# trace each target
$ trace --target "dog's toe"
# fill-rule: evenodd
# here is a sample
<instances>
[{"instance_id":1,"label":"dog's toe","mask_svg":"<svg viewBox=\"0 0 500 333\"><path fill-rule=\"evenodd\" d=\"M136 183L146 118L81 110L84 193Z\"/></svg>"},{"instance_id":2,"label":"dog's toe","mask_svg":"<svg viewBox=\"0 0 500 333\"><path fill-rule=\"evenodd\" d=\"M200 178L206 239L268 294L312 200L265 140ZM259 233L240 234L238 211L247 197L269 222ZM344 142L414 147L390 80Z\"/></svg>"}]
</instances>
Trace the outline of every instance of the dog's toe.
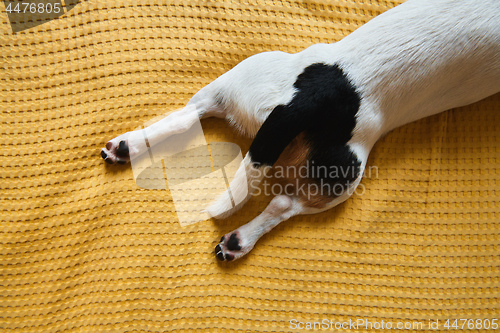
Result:
<instances>
[{"instance_id":1,"label":"dog's toe","mask_svg":"<svg viewBox=\"0 0 500 333\"><path fill-rule=\"evenodd\" d=\"M114 164L113 160L112 160L104 150L101 150L101 156L104 160L106 163L110 164Z\"/></svg>"},{"instance_id":2,"label":"dog's toe","mask_svg":"<svg viewBox=\"0 0 500 333\"><path fill-rule=\"evenodd\" d=\"M217 259L221 260L219 261L224 261L225 259L222 249L222 248L219 243L215 248L215 252Z\"/></svg>"}]
</instances>

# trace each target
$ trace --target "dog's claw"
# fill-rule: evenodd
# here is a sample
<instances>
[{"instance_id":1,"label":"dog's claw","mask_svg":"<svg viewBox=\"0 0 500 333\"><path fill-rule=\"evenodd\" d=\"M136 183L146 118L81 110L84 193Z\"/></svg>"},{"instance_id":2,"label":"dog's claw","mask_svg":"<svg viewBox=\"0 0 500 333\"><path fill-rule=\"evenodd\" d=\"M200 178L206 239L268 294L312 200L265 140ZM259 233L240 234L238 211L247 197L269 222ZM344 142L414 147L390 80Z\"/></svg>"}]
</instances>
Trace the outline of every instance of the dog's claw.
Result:
<instances>
[{"instance_id":1,"label":"dog's claw","mask_svg":"<svg viewBox=\"0 0 500 333\"><path fill-rule=\"evenodd\" d=\"M101 156L104 160L105 162L109 164L113 164L113 161L112 161L104 150L101 150Z\"/></svg>"},{"instance_id":2,"label":"dog's claw","mask_svg":"<svg viewBox=\"0 0 500 333\"><path fill-rule=\"evenodd\" d=\"M218 244L215 248L215 252L217 259L221 260L219 261L224 261L225 259L224 254L223 254L221 246Z\"/></svg>"}]
</instances>

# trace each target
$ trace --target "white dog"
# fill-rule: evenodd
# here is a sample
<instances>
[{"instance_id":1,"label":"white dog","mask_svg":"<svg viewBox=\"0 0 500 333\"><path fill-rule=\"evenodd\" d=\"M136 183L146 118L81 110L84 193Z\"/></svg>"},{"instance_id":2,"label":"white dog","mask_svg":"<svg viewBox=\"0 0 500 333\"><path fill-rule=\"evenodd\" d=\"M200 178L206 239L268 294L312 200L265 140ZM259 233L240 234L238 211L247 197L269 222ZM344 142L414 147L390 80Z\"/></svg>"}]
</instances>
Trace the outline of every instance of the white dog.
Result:
<instances>
[{"instance_id":1,"label":"white dog","mask_svg":"<svg viewBox=\"0 0 500 333\"><path fill-rule=\"evenodd\" d=\"M296 54L280 52L266 52L252 56L199 91L183 109L144 129L150 144L187 130L200 118L223 117L254 140L231 184L232 191L248 191L247 198L251 196L256 184L261 181L270 166L338 167L348 171L335 176L319 172L300 179L287 178L283 180L288 189L298 184L315 183L327 188L342 187L342 192L308 195L291 191L274 197L263 213L247 224L225 235L214 250L219 260L235 260L249 252L260 237L278 224L296 215L320 212L336 206L347 199L360 182L370 151L377 140L396 127L452 108L470 104L500 91L500 3L496 0L409 0L373 19L337 43L314 45ZM100 154L108 163L127 163L132 155L140 153L140 146L128 132L108 142ZM222 196L207 210L215 218L229 216L245 202L234 207L228 194Z\"/></svg>"}]
</instances>

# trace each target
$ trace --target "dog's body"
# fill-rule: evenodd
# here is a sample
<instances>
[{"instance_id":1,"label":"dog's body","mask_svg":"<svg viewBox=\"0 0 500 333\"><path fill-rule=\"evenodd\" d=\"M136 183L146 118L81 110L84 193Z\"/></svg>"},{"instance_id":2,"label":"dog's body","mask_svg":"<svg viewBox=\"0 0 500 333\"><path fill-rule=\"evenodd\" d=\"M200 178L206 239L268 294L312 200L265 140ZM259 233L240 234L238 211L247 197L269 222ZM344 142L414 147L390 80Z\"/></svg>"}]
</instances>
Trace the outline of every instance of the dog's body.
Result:
<instances>
[{"instance_id":1,"label":"dog's body","mask_svg":"<svg viewBox=\"0 0 500 333\"><path fill-rule=\"evenodd\" d=\"M197 119L213 116L224 117L244 133L255 138L231 185L232 195L224 194L207 210L213 217L223 217L231 214L249 198L268 167L277 165L298 167L313 164L321 166L349 169L343 176L333 177L324 174L299 181L343 188L342 193L306 195L291 191L276 196L262 214L247 224L224 236L216 249L216 256L222 260L234 260L248 253L260 237L281 222L295 215L319 212L333 207L346 200L360 182L370 151L377 140L387 132L401 125L456 107L472 103L500 91L500 6L496 0L455 1L451 0L410 0L377 17L337 43L314 45L299 53L267 52L250 57L199 91L181 111L174 113L145 129L149 144L153 145L174 134L188 130ZM101 155L109 163L125 162L142 149L138 141L142 137L130 132L109 141ZM234 207L230 197L238 197L238 191L244 193L249 189L244 199ZM284 179L285 185L295 186L293 179Z\"/></svg>"}]
</instances>

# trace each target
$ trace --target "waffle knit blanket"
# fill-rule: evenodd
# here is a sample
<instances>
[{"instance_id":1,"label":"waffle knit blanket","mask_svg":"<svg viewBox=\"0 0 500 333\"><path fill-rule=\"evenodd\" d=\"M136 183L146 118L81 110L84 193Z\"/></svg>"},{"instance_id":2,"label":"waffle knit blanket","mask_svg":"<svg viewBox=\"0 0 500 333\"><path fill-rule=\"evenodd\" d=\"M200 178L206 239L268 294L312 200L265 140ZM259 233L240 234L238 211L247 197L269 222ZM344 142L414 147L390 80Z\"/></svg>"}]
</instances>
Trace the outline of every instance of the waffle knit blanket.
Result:
<instances>
[{"instance_id":1,"label":"waffle knit blanket","mask_svg":"<svg viewBox=\"0 0 500 333\"><path fill-rule=\"evenodd\" d=\"M136 186L130 166L108 166L100 158L100 149L110 139L168 111L181 108L195 92L252 54L272 50L296 52L315 43L334 43L379 14L399 4L400 0L166 1L153 0L81 1L30 1L64 11L54 17L28 18L26 13L7 13L7 7L20 1L0 1L0 173L0 332L243 332L368 331L378 329L413 327L411 331L441 331L494 328L494 318L500 318L500 95L404 126L388 134L374 147L360 192L342 205L321 214L292 218L264 236L249 255L234 263L218 263L212 251L220 236L251 220L264 209L271 197L257 196L231 218L219 221L208 220L180 227L169 190L145 190ZM240 136L221 120L209 119L202 123L208 141L236 142L245 153L251 141Z\"/></svg>"}]
</instances>

